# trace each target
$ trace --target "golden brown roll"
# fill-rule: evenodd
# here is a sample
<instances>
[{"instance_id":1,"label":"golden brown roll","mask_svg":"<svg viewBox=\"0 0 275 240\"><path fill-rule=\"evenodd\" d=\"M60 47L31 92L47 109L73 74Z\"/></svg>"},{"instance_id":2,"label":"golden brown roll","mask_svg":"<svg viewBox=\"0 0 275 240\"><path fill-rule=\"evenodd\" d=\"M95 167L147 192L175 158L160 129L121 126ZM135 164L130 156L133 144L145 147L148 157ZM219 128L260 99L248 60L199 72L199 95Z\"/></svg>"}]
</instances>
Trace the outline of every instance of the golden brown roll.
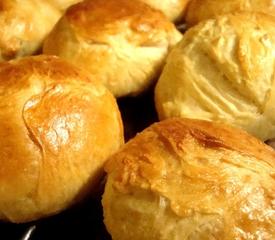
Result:
<instances>
[{"instance_id":1,"label":"golden brown roll","mask_svg":"<svg viewBox=\"0 0 275 240\"><path fill-rule=\"evenodd\" d=\"M174 119L169 119L151 126L125 145L122 149L109 159L105 168L108 173L107 183L103 197L104 219L105 224L113 240L204 240L217 239L221 240L244 239L260 239L271 240L275 239L275 177L275 152L268 146L242 131L223 125L200 120Z\"/></svg>"},{"instance_id":2,"label":"golden brown roll","mask_svg":"<svg viewBox=\"0 0 275 240\"><path fill-rule=\"evenodd\" d=\"M275 49L275 19L269 15L251 13L222 16L214 20L205 21L192 28L185 34L183 39L173 50L169 56L155 90L155 102L158 113L160 119L178 116L223 122L231 124L244 129L253 135L263 140L275 138L275 83L274 79Z\"/></svg>"},{"instance_id":3,"label":"golden brown roll","mask_svg":"<svg viewBox=\"0 0 275 240\"><path fill-rule=\"evenodd\" d=\"M150 86L162 67L165 58L171 46L172 46L181 39L181 35L172 23L168 21L162 13L149 7L145 4L139 1L119 0L94 0L80 3L71 7L57 24L44 43L44 53L57 55L87 70L96 78L103 82L108 89L117 97L128 95L135 95L141 92Z\"/></svg>"},{"instance_id":4,"label":"golden brown roll","mask_svg":"<svg viewBox=\"0 0 275 240\"><path fill-rule=\"evenodd\" d=\"M196 24L201 21L206 19L218 17L216 16L229 13L235 13L241 11L258 12L267 13L265 14L275 15L275 0L248 0L250 1L244 0L191 0L188 6L186 13L186 21L189 26Z\"/></svg>"},{"instance_id":5,"label":"golden brown roll","mask_svg":"<svg viewBox=\"0 0 275 240\"><path fill-rule=\"evenodd\" d=\"M90 78L89 74L55 57L38 56L7 62L0 63L0 219L13 222L25 222L57 213L74 203L87 193L94 190L103 172L103 165L107 157L119 148L123 142L123 132L120 115L115 99L108 90L96 81Z\"/></svg>"},{"instance_id":6,"label":"golden brown roll","mask_svg":"<svg viewBox=\"0 0 275 240\"><path fill-rule=\"evenodd\" d=\"M142 1L156 9L158 9L162 11L171 21L178 21L183 20L183 18L187 5L190 0L160 0L162 1L156 0L142 0Z\"/></svg>"},{"instance_id":7,"label":"golden brown roll","mask_svg":"<svg viewBox=\"0 0 275 240\"><path fill-rule=\"evenodd\" d=\"M51 31L54 25L61 16L61 12L51 5L46 1L36 0L0 0L0 61L12 59L36 53L41 48L42 42L47 34Z\"/></svg>"}]
</instances>

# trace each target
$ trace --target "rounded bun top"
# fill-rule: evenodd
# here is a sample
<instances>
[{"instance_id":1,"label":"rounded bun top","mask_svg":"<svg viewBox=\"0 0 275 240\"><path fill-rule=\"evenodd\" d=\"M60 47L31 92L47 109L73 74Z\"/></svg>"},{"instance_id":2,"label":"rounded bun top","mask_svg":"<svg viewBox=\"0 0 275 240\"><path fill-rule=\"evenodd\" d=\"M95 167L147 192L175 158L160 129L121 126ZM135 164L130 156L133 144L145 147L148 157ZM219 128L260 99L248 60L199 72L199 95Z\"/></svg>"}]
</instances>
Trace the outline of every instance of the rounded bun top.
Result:
<instances>
[{"instance_id":1,"label":"rounded bun top","mask_svg":"<svg viewBox=\"0 0 275 240\"><path fill-rule=\"evenodd\" d=\"M71 205L89 192L93 192L103 173L103 165L107 157L117 150L123 142L123 129L119 111L114 98L110 92L102 85L90 78L89 74L55 57L45 56L36 56L13 61L0 63L0 191L0 219L15 222L26 222L57 213Z\"/></svg>"},{"instance_id":2,"label":"rounded bun top","mask_svg":"<svg viewBox=\"0 0 275 240\"><path fill-rule=\"evenodd\" d=\"M61 15L60 11L46 1L34 0L17 1L13 0L0 0L0 61L7 60L33 54L40 49L43 40L50 31Z\"/></svg>"},{"instance_id":3,"label":"rounded bun top","mask_svg":"<svg viewBox=\"0 0 275 240\"><path fill-rule=\"evenodd\" d=\"M274 106L275 96L274 73L275 25L274 16L257 13L242 13L231 15L224 15L217 18L205 21L195 26L185 33L183 39L171 52L167 59L167 63L157 84L155 92L156 105L160 119L174 116L178 116L223 122L227 122L243 129L263 140L275 138L275 125Z\"/></svg>"},{"instance_id":4,"label":"rounded bun top","mask_svg":"<svg viewBox=\"0 0 275 240\"><path fill-rule=\"evenodd\" d=\"M43 51L46 54L57 55L89 71L92 76L100 81L117 97L121 97L129 95L137 95L149 88L155 81L161 70L166 57L171 48L182 38L182 34L176 29L175 25L168 20L161 12L152 8L146 4L140 1L116 0L95 0L91 1L84 1L69 8L60 20L44 42Z\"/></svg>"},{"instance_id":5,"label":"rounded bun top","mask_svg":"<svg viewBox=\"0 0 275 240\"><path fill-rule=\"evenodd\" d=\"M71 76L73 81L76 80L72 77L80 76L83 71L75 67L72 68L72 65L59 58L55 56L41 55L37 56L32 56L10 61L0 63L0 76L1 80L0 82L3 93L6 88L14 87L12 86L20 88L22 87L18 84L23 84L22 86L26 85L29 89L33 87L25 79L34 75L38 76L42 76L46 78L48 83L59 81L61 82L64 80L66 81ZM83 80L88 82L87 74L85 77Z\"/></svg>"},{"instance_id":6,"label":"rounded bun top","mask_svg":"<svg viewBox=\"0 0 275 240\"><path fill-rule=\"evenodd\" d=\"M92 1L87 1L84 3L77 4L68 9L65 16L70 25L79 36L90 39L92 41L107 41L113 35L119 34L124 36L130 42L137 45L148 45L161 44L159 37L160 30L167 31L174 29L174 25L169 22L160 11L155 10L138 0L134 1L122 0L110 0L106 1L102 0L96 0Z\"/></svg>"},{"instance_id":7,"label":"rounded bun top","mask_svg":"<svg viewBox=\"0 0 275 240\"><path fill-rule=\"evenodd\" d=\"M251 1L243 0L191 0L188 6L186 13L186 21L188 25L193 25L203 20L216 17L220 15L231 13L235 13L241 11L258 12L267 13L265 14L275 15L275 2L272 0L249 0Z\"/></svg>"},{"instance_id":8,"label":"rounded bun top","mask_svg":"<svg viewBox=\"0 0 275 240\"><path fill-rule=\"evenodd\" d=\"M274 220L275 181L274 177L275 163L275 151L243 131L221 124L198 120L173 118L154 124L131 140L109 160L105 168L108 174L108 178L103 198L104 220L108 230L115 240L133 239L161 239L165 240L188 239L252 239L260 236L264 239L273 239L275 235Z\"/></svg>"},{"instance_id":9,"label":"rounded bun top","mask_svg":"<svg viewBox=\"0 0 275 240\"><path fill-rule=\"evenodd\" d=\"M65 61L61 59L56 56L44 55L40 55L36 56L31 56L23 58L16 60L5 62L0 62L0 85L4 94L4 90L8 88L15 87L19 90L23 90L22 86L26 86L27 88L34 89L36 85L31 85L31 81L33 78L37 82L43 82L41 90L46 89L46 86L59 83L66 82L73 84L92 84L98 86L99 91L106 91L104 87L90 76L86 71Z\"/></svg>"}]
</instances>

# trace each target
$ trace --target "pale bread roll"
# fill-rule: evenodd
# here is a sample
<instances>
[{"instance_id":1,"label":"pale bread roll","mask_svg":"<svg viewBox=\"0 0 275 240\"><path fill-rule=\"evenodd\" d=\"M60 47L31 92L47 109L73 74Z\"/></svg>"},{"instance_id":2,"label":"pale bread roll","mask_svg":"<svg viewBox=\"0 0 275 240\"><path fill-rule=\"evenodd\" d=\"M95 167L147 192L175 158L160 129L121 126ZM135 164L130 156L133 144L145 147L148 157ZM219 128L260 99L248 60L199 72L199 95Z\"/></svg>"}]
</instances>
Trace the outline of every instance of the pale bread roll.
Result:
<instances>
[{"instance_id":1,"label":"pale bread roll","mask_svg":"<svg viewBox=\"0 0 275 240\"><path fill-rule=\"evenodd\" d=\"M172 51L167 59L167 63L156 86L155 93L155 103L160 119L178 116L223 122L242 128L258 138L265 140L275 137L275 76L274 72L275 58L275 22L274 17L263 14L246 13L223 16L215 19L202 22L185 33L183 39Z\"/></svg>"}]
</instances>

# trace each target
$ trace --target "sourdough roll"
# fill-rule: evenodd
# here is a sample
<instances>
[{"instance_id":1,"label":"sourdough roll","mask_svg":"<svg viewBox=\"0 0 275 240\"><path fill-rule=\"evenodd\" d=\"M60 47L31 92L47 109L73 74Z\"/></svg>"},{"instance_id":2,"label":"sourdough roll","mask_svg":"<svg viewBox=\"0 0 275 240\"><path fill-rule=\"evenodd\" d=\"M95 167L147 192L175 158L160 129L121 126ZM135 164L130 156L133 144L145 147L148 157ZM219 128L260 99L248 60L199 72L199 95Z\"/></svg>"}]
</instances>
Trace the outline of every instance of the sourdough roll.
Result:
<instances>
[{"instance_id":1,"label":"sourdough roll","mask_svg":"<svg viewBox=\"0 0 275 240\"><path fill-rule=\"evenodd\" d=\"M57 213L79 200L89 192L93 192L96 188L103 171L103 165L106 159L123 144L123 130L119 111L114 98L108 90L92 78L85 72L55 57L38 56L7 62L0 63L0 220L15 222L26 222Z\"/></svg>"},{"instance_id":2,"label":"sourdough roll","mask_svg":"<svg viewBox=\"0 0 275 240\"><path fill-rule=\"evenodd\" d=\"M258 12L267 13L265 14L275 15L275 0L248 0L250 1L244 0L191 0L187 8L185 20L189 26L194 25L198 23L203 20L217 17L217 16L230 13L235 13L241 11Z\"/></svg>"},{"instance_id":3,"label":"sourdough roll","mask_svg":"<svg viewBox=\"0 0 275 240\"><path fill-rule=\"evenodd\" d=\"M34 0L0 0L0 61L12 59L36 53L41 48L42 42L47 34L51 31L54 25L61 16L61 12L53 6L48 1Z\"/></svg>"},{"instance_id":4,"label":"sourdough roll","mask_svg":"<svg viewBox=\"0 0 275 240\"><path fill-rule=\"evenodd\" d=\"M108 174L107 182L103 196L104 222L113 240L202 240L217 239L221 240L244 239L260 239L271 240L275 239L275 181L274 177L275 169L275 152L265 144L242 131L221 124L198 120L176 119L170 119L154 124L130 141L109 159L105 168Z\"/></svg>"},{"instance_id":5,"label":"sourdough roll","mask_svg":"<svg viewBox=\"0 0 275 240\"><path fill-rule=\"evenodd\" d=\"M183 20L183 18L187 5L190 0L160 0L162 1L156 0L142 0L142 1L156 9L160 10L172 21L179 21Z\"/></svg>"},{"instance_id":6,"label":"sourdough roll","mask_svg":"<svg viewBox=\"0 0 275 240\"><path fill-rule=\"evenodd\" d=\"M263 14L246 13L224 16L203 22L187 31L182 40L173 50L169 56L155 90L155 102L159 117L161 119L177 116L225 122L244 129L260 139L265 140L275 137L275 83L274 79L275 49L275 22L273 17Z\"/></svg>"},{"instance_id":7,"label":"sourdough roll","mask_svg":"<svg viewBox=\"0 0 275 240\"><path fill-rule=\"evenodd\" d=\"M181 35L176 29L174 25L160 12L151 8L145 4L139 1L119 0L93 0L82 2L71 7L57 24L46 40L43 49L44 53L57 55L89 71L93 77L98 79L117 97L128 95L135 95L143 91L150 86L158 75L163 65L164 60L171 46L172 46L181 39Z\"/></svg>"}]
</instances>

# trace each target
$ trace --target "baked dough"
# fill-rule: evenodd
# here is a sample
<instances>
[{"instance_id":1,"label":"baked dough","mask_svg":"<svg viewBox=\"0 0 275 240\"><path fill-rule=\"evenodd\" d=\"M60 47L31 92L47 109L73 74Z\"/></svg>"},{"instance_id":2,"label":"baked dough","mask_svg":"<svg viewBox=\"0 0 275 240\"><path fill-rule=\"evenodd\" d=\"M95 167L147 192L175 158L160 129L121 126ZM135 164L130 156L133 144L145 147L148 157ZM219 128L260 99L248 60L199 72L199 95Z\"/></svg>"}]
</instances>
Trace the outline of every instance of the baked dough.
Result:
<instances>
[{"instance_id":1,"label":"baked dough","mask_svg":"<svg viewBox=\"0 0 275 240\"><path fill-rule=\"evenodd\" d=\"M275 54L275 22L274 17L264 14L245 13L241 14L229 15L202 22L185 33L183 40L173 49L168 59L155 90L155 102L158 113L160 119L176 116L209 120L228 123L244 129L260 139L265 140L275 137L275 84L274 78Z\"/></svg>"},{"instance_id":2,"label":"baked dough","mask_svg":"<svg viewBox=\"0 0 275 240\"><path fill-rule=\"evenodd\" d=\"M104 222L113 240L205 240L260 239L271 240L275 239L275 180L274 176L275 168L275 152L268 146L242 131L220 124L200 120L170 119L153 125L131 140L108 161L105 167L108 175L102 202L104 211Z\"/></svg>"},{"instance_id":3,"label":"baked dough","mask_svg":"<svg viewBox=\"0 0 275 240\"><path fill-rule=\"evenodd\" d=\"M107 157L118 149L123 144L123 130L119 111L115 99L108 90L96 81L90 78L89 74L55 57L38 56L26 58L14 61L0 63L0 220L15 222L26 222L57 213L71 205L87 194L96 190L97 184L103 173L103 165Z\"/></svg>"},{"instance_id":4,"label":"baked dough","mask_svg":"<svg viewBox=\"0 0 275 240\"><path fill-rule=\"evenodd\" d=\"M117 97L128 95L136 95L148 88L153 82L160 72L169 49L180 40L182 36L160 11L151 8L145 4L139 1L119 0L93 0L79 3L71 7L58 23L45 41L43 50L45 54L50 54L57 55L89 71L93 77L98 79Z\"/></svg>"},{"instance_id":5,"label":"baked dough","mask_svg":"<svg viewBox=\"0 0 275 240\"><path fill-rule=\"evenodd\" d=\"M160 10L172 21L183 21L183 17L188 3L190 0L142 0L142 1L156 9Z\"/></svg>"},{"instance_id":6,"label":"baked dough","mask_svg":"<svg viewBox=\"0 0 275 240\"><path fill-rule=\"evenodd\" d=\"M54 25L61 16L61 12L46 1L38 0L0 0L0 61L12 59L36 53L41 48L42 42L47 34L51 31Z\"/></svg>"},{"instance_id":7,"label":"baked dough","mask_svg":"<svg viewBox=\"0 0 275 240\"><path fill-rule=\"evenodd\" d=\"M275 0L191 0L188 6L186 13L186 21L189 26L196 24L201 21L206 19L218 17L216 16L229 13L235 13L241 11L258 12L267 13L265 14L275 15Z\"/></svg>"}]
</instances>

